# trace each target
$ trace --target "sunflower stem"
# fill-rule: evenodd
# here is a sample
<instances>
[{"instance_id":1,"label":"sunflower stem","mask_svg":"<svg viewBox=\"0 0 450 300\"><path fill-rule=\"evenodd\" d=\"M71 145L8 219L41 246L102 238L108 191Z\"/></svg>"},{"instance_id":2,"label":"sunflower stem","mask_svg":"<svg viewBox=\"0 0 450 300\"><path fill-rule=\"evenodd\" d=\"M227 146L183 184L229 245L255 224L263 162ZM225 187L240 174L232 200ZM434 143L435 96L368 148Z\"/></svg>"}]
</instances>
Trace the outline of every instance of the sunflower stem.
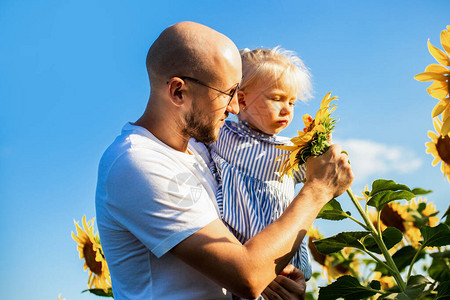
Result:
<instances>
[{"instance_id":1,"label":"sunflower stem","mask_svg":"<svg viewBox=\"0 0 450 300\"><path fill-rule=\"evenodd\" d=\"M393 276L402 292L406 289L406 285L401 276L399 271L388 250L382 239L382 235L375 228L370 220L359 203L350 187L347 191L347 193L357 209L367 226L377 244L386 260L386 264L389 266Z\"/></svg>"},{"instance_id":2,"label":"sunflower stem","mask_svg":"<svg viewBox=\"0 0 450 300\"><path fill-rule=\"evenodd\" d=\"M358 224L366 230L369 230L368 227L361 222L349 215L345 213L345 216L350 219L357 223Z\"/></svg>"},{"instance_id":3,"label":"sunflower stem","mask_svg":"<svg viewBox=\"0 0 450 300\"><path fill-rule=\"evenodd\" d=\"M377 214L377 231L379 236L382 237L381 224L381 212L380 210Z\"/></svg>"},{"instance_id":4,"label":"sunflower stem","mask_svg":"<svg viewBox=\"0 0 450 300\"><path fill-rule=\"evenodd\" d=\"M388 265L373 254L368 251L368 250L364 248L363 251L370 256L376 261L392 272L394 272L394 270Z\"/></svg>"},{"instance_id":5,"label":"sunflower stem","mask_svg":"<svg viewBox=\"0 0 450 300\"><path fill-rule=\"evenodd\" d=\"M407 275L407 280L409 280L409 278L410 278L413 266L415 263L419 255L425 246L424 245L426 244L422 244L419 248L412 260L410 264L410 265Z\"/></svg>"}]
</instances>

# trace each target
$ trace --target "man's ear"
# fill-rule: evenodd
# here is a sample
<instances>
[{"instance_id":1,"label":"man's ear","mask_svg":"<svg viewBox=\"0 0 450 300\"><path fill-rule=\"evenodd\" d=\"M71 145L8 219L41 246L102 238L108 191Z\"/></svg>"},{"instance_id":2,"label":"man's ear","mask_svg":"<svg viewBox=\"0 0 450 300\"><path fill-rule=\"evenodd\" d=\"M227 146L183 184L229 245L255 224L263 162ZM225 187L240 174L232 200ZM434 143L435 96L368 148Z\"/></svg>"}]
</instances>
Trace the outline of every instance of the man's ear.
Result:
<instances>
[{"instance_id":1,"label":"man's ear","mask_svg":"<svg viewBox=\"0 0 450 300\"><path fill-rule=\"evenodd\" d=\"M181 106L184 102L184 96L183 94L186 90L184 81L179 78L175 77L170 79L171 80L167 82L167 91L171 100L173 104L177 106Z\"/></svg>"},{"instance_id":2,"label":"man's ear","mask_svg":"<svg viewBox=\"0 0 450 300\"><path fill-rule=\"evenodd\" d=\"M237 91L237 97L240 111L241 110L243 110L243 108L247 106L246 100L246 96L244 92L242 91Z\"/></svg>"}]
</instances>

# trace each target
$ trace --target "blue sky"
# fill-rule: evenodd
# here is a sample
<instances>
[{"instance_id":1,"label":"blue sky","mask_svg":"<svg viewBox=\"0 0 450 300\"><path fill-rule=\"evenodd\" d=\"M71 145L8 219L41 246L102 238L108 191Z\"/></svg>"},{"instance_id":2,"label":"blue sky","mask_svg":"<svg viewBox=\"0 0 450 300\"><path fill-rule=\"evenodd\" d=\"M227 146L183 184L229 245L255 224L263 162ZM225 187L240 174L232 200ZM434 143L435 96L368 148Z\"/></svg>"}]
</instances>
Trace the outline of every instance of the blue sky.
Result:
<instances>
[{"instance_id":1,"label":"blue sky","mask_svg":"<svg viewBox=\"0 0 450 300\"><path fill-rule=\"evenodd\" d=\"M87 277L69 233L74 230L73 219L80 220L85 213L89 219L95 216L94 201L97 166L102 153L118 133L125 122L137 120L145 107L149 92L144 58L150 45L164 28L179 21L190 20L205 24L229 36L239 48L273 47L278 45L297 52L313 73L314 97L309 103L296 105L296 119L282 135L291 136L301 127L301 116L305 113L315 114L322 97L330 90L340 98L336 115L340 120L333 138L348 148L357 178L353 190L358 191L377 178L388 178L412 186L435 190L428 198L444 211L450 200L450 188L437 167L431 167L432 156L425 154L426 132L432 130L431 111L437 102L425 92L428 84L415 81L412 77L434 61L426 47L427 39L440 48L439 34L449 23L450 1L432 1L132 1L25 1L0 0L0 185L2 240L0 281L2 285L0 293L2 299L56 299L59 292L67 299L95 299L91 295L79 293L86 288ZM326 234L336 233L329 223L318 223ZM342 197L343 206L349 206L348 198Z\"/></svg>"}]
</instances>

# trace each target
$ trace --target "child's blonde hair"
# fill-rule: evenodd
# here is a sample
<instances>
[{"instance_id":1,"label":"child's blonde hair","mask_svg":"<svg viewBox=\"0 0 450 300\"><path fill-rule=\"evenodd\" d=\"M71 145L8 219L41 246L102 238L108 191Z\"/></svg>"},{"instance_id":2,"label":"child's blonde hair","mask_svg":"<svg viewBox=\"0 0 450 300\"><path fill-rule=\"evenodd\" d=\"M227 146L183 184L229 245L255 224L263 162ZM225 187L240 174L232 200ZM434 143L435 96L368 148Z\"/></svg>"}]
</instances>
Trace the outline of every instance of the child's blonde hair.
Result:
<instances>
[{"instance_id":1,"label":"child's blonde hair","mask_svg":"<svg viewBox=\"0 0 450 300\"><path fill-rule=\"evenodd\" d=\"M278 46L272 49L258 49L250 50L247 48L241 51L243 79L241 80L240 90L245 92L246 88L262 83L269 87L278 87L289 91L296 95L298 99L303 100L310 98L311 94L311 76L308 70L305 66L300 58L296 56L295 52L283 49Z\"/></svg>"}]
</instances>

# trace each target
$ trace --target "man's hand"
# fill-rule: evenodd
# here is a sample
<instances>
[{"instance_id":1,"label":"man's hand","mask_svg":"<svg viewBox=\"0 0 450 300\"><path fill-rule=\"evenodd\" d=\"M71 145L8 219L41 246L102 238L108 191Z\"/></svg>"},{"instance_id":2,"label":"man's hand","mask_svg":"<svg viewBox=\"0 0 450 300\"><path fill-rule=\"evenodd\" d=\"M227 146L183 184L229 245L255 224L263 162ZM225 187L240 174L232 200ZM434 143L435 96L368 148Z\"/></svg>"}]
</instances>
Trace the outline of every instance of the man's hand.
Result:
<instances>
[{"instance_id":1,"label":"man's hand","mask_svg":"<svg viewBox=\"0 0 450 300\"><path fill-rule=\"evenodd\" d=\"M273 299L295 299L304 300L305 298L306 282L302 271L289 264L285 268L267 288L263 291L262 295L266 300Z\"/></svg>"},{"instance_id":2,"label":"man's hand","mask_svg":"<svg viewBox=\"0 0 450 300\"><path fill-rule=\"evenodd\" d=\"M344 153L339 145L331 145L327 152L320 156L311 156L307 161L306 184L312 184L316 190L321 190L326 195L328 195L329 200L340 195L349 188L353 180L354 176L349 163L348 162L348 156Z\"/></svg>"}]
</instances>

